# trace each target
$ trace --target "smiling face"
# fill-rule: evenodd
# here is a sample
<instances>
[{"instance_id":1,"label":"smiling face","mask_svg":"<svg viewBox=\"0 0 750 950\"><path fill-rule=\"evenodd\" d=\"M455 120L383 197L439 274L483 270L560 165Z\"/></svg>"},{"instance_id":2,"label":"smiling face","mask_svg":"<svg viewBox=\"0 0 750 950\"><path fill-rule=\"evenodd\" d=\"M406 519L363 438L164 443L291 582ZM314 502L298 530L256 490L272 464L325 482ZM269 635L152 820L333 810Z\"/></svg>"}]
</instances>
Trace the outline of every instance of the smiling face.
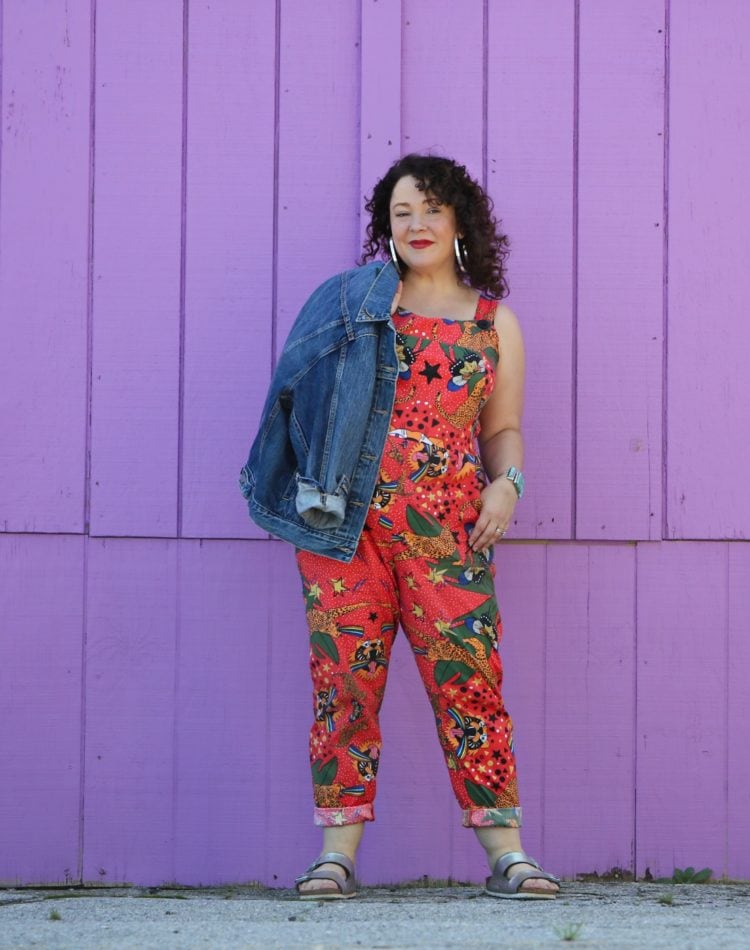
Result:
<instances>
[{"instance_id":1,"label":"smiling face","mask_svg":"<svg viewBox=\"0 0 750 950\"><path fill-rule=\"evenodd\" d=\"M398 255L410 269L417 271L434 271L446 268L455 269L453 240L457 233L455 211L450 205L442 204L428 193L418 189L416 179L410 175L397 180L392 193L390 203L390 222L393 239Z\"/></svg>"}]
</instances>

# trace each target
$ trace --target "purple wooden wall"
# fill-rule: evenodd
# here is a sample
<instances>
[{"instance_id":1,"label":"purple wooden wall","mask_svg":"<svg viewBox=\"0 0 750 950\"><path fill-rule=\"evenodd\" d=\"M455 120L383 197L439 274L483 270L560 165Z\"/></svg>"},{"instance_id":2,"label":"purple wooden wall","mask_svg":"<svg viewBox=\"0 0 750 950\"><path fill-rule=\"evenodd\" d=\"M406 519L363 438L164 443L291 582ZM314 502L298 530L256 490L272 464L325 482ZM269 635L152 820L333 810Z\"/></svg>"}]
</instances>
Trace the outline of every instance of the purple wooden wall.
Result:
<instances>
[{"instance_id":1,"label":"purple wooden wall","mask_svg":"<svg viewBox=\"0 0 750 950\"><path fill-rule=\"evenodd\" d=\"M750 878L750 755L745 734L750 711L750 493L749 330L750 112L750 9L744 0L321 0L74 2L0 0L0 723L0 882L215 883L257 880L285 886L317 849L305 752L310 706L302 603L291 551L252 526L236 485L275 357L302 301L323 277L352 263L359 251L362 197L400 151L433 148L458 156L485 182L512 238L511 301L524 324L529 357L527 493L512 537L499 550L499 593L506 631L507 700L516 721L528 849L563 875L620 868L663 875L688 863ZM460 827L428 710L407 650L399 643L386 702L378 822L368 830L359 870L366 883L433 875L479 881L485 870L472 834ZM415 752L403 725L426 736Z\"/></svg>"}]
</instances>

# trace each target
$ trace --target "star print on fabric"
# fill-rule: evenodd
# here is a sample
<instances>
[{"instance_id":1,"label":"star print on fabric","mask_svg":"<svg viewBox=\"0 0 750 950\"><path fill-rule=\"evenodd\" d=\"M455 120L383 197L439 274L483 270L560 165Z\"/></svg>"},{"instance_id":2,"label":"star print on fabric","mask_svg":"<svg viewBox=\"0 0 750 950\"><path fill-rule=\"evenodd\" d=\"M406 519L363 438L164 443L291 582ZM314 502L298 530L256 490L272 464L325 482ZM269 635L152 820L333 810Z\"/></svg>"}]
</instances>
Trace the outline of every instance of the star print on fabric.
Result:
<instances>
[{"instance_id":1,"label":"star print on fabric","mask_svg":"<svg viewBox=\"0 0 750 950\"><path fill-rule=\"evenodd\" d=\"M419 371L418 375L423 375L429 383L437 379L442 379L439 370L439 364L430 364L426 359L425 361L424 370Z\"/></svg>"},{"instance_id":2,"label":"star print on fabric","mask_svg":"<svg viewBox=\"0 0 750 950\"><path fill-rule=\"evenodd\" d=\"M297 552L310 628L310 660L317 717L310 732L310 759L315 788L316 821L326 826L371 819L377 758L370 753L377 741L375 713L383 699L388 651L398 623L391 607L398 600L408 643L419 664L453 789L464 814L465 826L488 827L497 821L512 827L518 824L511 722L501 696L502 664L493 644L501 632L490 561L468 548L467 539L478 518L485 479L477 449L479 415L495 381L498 358L496 333L470 322L407 315L393 317L406 342L399 355L408 371L398 377L390 427L377 472L379 489L371 497L357 557L349 564L336 564L309 551ZM474 318L494 316L496 303L482 297ZM482 380L472 371L482 360L487 367ZM448 385L457 373L462 385Z\"/></svg>"},{"instance_id":3,"label":"star print on fabric","mask_svg":"<svg viewBox=\"0 0 750 950\"><path fill-rule=\"evenodd\" d=\"M427 575L427 579L433 584L438 585L444 582L444 576L447 569L439 569L432 567Z\"/></svg>"}]
</instances>

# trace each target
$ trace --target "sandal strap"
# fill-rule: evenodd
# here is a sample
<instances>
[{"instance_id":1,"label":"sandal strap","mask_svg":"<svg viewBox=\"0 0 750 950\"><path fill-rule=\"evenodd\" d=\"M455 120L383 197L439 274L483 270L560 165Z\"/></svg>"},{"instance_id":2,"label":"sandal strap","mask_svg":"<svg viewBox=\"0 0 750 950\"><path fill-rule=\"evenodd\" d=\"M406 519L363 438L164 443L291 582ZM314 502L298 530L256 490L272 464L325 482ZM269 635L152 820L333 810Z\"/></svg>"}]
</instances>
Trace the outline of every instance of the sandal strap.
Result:
<instances>
[{"instance_id":1,"label":"sandal strap","mask_svg":"<svg viewBox=\"0 0 750 950\"><path fill-rule=\"evenodd\" d=\"M524 863L529 864L541 871L541 868L537 861L521 851L507 852L497 859L493 869L493 876L507 877L506 871L515 864Z\"/></svg>"},{"instance_id":2,"label":"sandal strap","mask_svg":"<svg viewBox=\"0 0 750 950\"><path fill-rule=\"evenodd\" d=\"M528 880L546 880L559 885L561 881L553 875L540 869L536 870L528 870L520 871L510 877L509 884L511 891L515 892L519 892L523 884Z\"/></svg>"},{"instance_id":3,"label":"sandal strap","mask_svg":"<svg viewBox=\"0 0 750 950\"><path fill-rule=\"evenodd\" d=\"M328 852L319 856L315 863L316 867L324 863L332 863L337 864L344 868L348 877L354 877L355 873L354 865L351 859L345 854L337 852Z\"/></svg>"},{"instance_id":4,"label":"sandal strap","mask_svg":"<svg viewBox=\"0 0 750 950\"><path fill-rule=\"evenodd\" d=\"M349 857L342 853L336 852L326 852L315 859L302 875L295 879L295 883L303 883L310 880L317 879L329 880L340 883L340 879L331 876L333 872L316 870L322 865L328 863L339 865L346 873L345 881L354 877L355 871L353 863Z\"/></svg>"}]
</instances>

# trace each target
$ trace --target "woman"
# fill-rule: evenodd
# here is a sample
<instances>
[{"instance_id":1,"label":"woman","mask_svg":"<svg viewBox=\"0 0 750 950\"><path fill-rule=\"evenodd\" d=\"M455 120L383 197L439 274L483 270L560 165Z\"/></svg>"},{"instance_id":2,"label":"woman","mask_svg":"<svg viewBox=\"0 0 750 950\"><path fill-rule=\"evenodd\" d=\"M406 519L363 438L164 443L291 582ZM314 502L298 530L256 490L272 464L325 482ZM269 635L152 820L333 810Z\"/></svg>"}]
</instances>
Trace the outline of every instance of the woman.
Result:
<instances>
[{"instance_id":1,"label":"woman","mask_svg":"<svg viewBox=\"0 0 750 950\"><path fill-rule=\"evenodd\" d=\"M505 295L504 267L508 240L498 232L488 197L461 165L442 157L409 155L392 165L365 207L371 216L363 262L388 254L400 278L387 315L378 311L389 270L367 275L352 306L352 289L360 274L345 276L337 293L348 302L332 317L334 295L321 288L300 315L282 356L253 454L243 472L243 487L254 517L271 530L295 542L311 635L310 657L315 711L310 737L316 823L323 826L324 852L296 881L301 899L340 899L355 894L354 861L366 821L372 820L381 741L378 721L393 640L400 622L410 643L434 713L450 779L467 827L473 827L492 869L485 891L500 898L551 899L560 883L523 852L511 722L501 697L502 668L496 648L502 630L494 592L493 545L504 537L523 489L521 423L524 376L523 341L517 318L499 299ZM269 472L258 461L258 443L278 446L280 418L289 447L274 458L302 457L302 472L296 474L295 511L256 497ZM295 362L318 327L329 327L347 326L314 352L336 352L335 370L308 373L306 385ZM321 385L337 415L304 424L305 408ZM347 392L329 388L344 366L356 367L361 383ZM369 422L341 416L340 404L366 404ZM371 469L376 482L364 505L356 493ZM287 472L277 471L273 481L293 494ZM388 347L395 347L397 365L391 385ZM355 446L359 454L346 465L344 444ZM365 363L351 362L356 353L367 353Z\"/></svg>"}]
</instances>

